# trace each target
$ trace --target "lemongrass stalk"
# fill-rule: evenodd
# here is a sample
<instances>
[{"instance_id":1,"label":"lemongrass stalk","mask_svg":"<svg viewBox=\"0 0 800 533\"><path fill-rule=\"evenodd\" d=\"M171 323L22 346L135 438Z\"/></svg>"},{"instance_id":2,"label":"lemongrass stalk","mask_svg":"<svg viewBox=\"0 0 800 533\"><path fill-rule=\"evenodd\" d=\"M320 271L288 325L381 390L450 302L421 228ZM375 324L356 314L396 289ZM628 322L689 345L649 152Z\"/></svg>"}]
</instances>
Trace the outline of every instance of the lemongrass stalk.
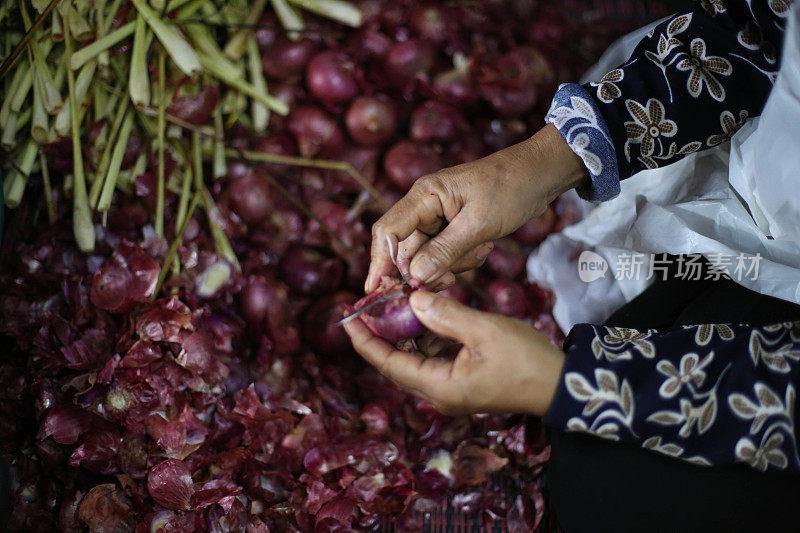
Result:
<instances>
[{"instance_id":1,"label":"lemongrass stalk","mask_svg":"<svg viewBox=\"0 0 800 533\"><path fill-rule=\"evenodd\" d=\"M140 15L144 17L157 37L164 46L175 63L184 73L190 76L195 76L200 74L202 67L197 55L192 47L179 31L175 25L164 22L152 8L143 0L132 0L133 3Z\"/></svg>"},{"instance_id":2,"label":"lemongrass stalk","mask_svg":"<svg viewBox=\"0 0 800 533\"><path fill-rule=\"evenodd\" d=\"M82 68L75 80L75 96L77 100L76 106L81 108L87 100L88 93L93 81L97 65L96 61L91 61ZM71 121L71 106L64 106L56 116L55 127L56 132L60 135L66 135Z\"/></svg>"},{"instance_id":3,"label":"lemongrass stalk","mask_svg":"<svg viewBox=\"0 0 800 533\"><path fill-rule=\"evenodd\" d=\"M149 2L153 9L160 13L164 12L166 5L166 1L164 0L150 0L150 2Z\"/></svg>"},{"instance_id":4,"label":"lemongrass stalk","mask_svg":"<svg viewBox=\"0 0 800 533\"><path fill-rule=\"evenodd\" d=\"M197 23L185 24L185 29L192 39L197 49L198 54L202 53L215 63L217 69L221 76L232 78L237 78L241 77L241 72L238 66L229 60L223 53L210 33L207 25Z\"/></svg>"},{"instance_id":5,"label":"lemongrass stalk","mask_svg":"<svg viewBox=\"0 0 800 533\"><path fill-rule=\"evenodd\" d=\"M154 228L157 237L163 237L164 233L164 201L165 167L164 155L165 131L166 127L165 118L166 99L167 95L165 88L165 55L163 49L159 49L158 58L158 114L157 131L158 137L157 141L158 163L156 208Z\"/></svg>"},{"instance_id":6,"label":"lemongrass stalk","mask_svg":"<svg viewBox=\"0 0 800 533\"><path fill-rule=\"evenodd\" d=\"M216 63L202 52L198 52L202 64L207 72L221 81L247 95L257 101L261 102L273 111L283 116L287 115L289 110L287 105L283 102L266 93L259 92L255 87L243 79L226 77L224 73L219 70Z\"/></svg>"},{"instance_id":7,"label":"lemongrass stalk","mask_svg":"<svg viewBox=\"0 0 800 533\"><path fill-rule=\"evenodd\" d=\"M101 25L102 34L104 35L108 34L112 24L114 23L114 16L118 13L123 0L114 0L110 7L106 10L108 17L104 18L103 22Z\"/></svg>"},{"instance_id":8,"label":"lemongrass stalk","mask_svg":"<svg viewBox=\"0 0 800 533\"><path fill-rule=\"evenodd\" d=\"M31 136L37 143L44 144L48 142L49 138L49 125L48 116L43 104L40 90L38 85L35 85L33 93L33 100L31 126ZM68 109L67 106L61 109Z\"/></svg>"},{"instance_id":9,"label":"lemongrass stalk","mask_svg":"<svg viewBox=\"0 0 800 533\"><path fill-rule=\"evenodd\" d=\"M289 0L290 2L307 10L349 26L354 27L358 27L361 25L363 18L361 11L354 5L349 2L340 0Z\"/></svg>"},{"instance_id":10,"label":"lemongrass stalk","mask_svg":"<svg viewBox=\"0 0 800 533\"><path fill-rule=\"evenodd\" d=\"M16 74L15 75L10 86L10 90L7 94L0 109L0 124L4 124L8 119L9 112L13 111L18 113L23 105L32 86L33 74L33 66L27 62L23 62L18 68L17 73L21 74L18 80Z\"/></svg>"},{"instance_id":11,"label":"lemongrass stalk","mask_svg":"<svg viewBox=\"0 0 800 533\"><path fill-rule=\"evenodd\" d=\"M63 100L59 91L56 87L50 73L49 69L43 60L36 59L33 69L34 78L33 81L34 84L38 83L42 92L42 101L49 114L54 114L58 113L64 104Z\"/></svg>"},{"instance_id":12,"label":"lemongrass stalk","mask_svg":"<svg viewBox=\"0 0 800 533\"><path fill-rule=\"evenodd\" d=\"M213 176L216 180L227 175L227 165L225 155L223 121L222 112L218 105L213 114L214 127L215 129L213 144L213 165L212 163Z\"/></svg>"},{"instance_id":13,"label":"lemongrass stalk","mask_svg":"<svg viewBox=\"0 0 800 533\"><path fill-rule=\"evenodd\" d=\"M169 13L181 8L193 0L168 0L166 8L166 12Z\"/></svg>"},{"instance_id":14,"label":"lemongrass stalk","mask_svg":"<svg viewBox=\"0 0 800 533\"><path fill-rule=\"evenodd\" d=\"M236 31L224 48L224 54L233 60L239 60L244 52L253 33L252 29L257 23L266 5L267 0L254 0L246 17L243 22L243 27Z\"/></svg>"},{"instance_id":15,"label":"lemongrass stalk","mask_svg":"<svg viewBox=\"0 0 800 533\"><path fill-rule=\"evenodd\" d=\"M64 30L62 22L62 18L58 10L53 9L51 16L51 37L52 41L57 42L63 41L64 37Z\"/></svg>"},{"instance_id":16,"label":"lemongrass stalk","mask_svg":"<svg viewBox=\"0 0 800 533\"><path fill-rule=\"evenodd\" d=\"M80 138L80 121L75 93L75 81L72 69L66 69L72 120L73 162L73 229L78 246L81 251L88 253L94 249L95 241L95 233L88 202ZM69 30L65 35L66 58L71 57L72 51L72 40ZM66 21L68 26L69 14Z\"/></svg>"},{"instance_id":17,"label":"lemongrass stalk","mask_svg":"<svg viewBox=\"0 0 800 533\"><path fill-rule=\"evenodd\" d=\"M52 195L52 190L48 166L45 154L40 151L40 162L43 184L45 200L49 223L52 224L56 221L56 215L55 206Z\"/></svg>"},{"instance_id":18,"label":"lemongrass stalk","mask_svg":"<svg viewBox=\"0 0 800 533\"><path fill-rule=\"evenodd\" d=\"M27 143L16 159L16 168L14 169L9 188L5 193L5 204L10 208L15 208L19 206L27 184L29 176L34 164L38 150L38 143L31 139Z\"/></svg>"},{"instance_id":19,"label":"lemongrass stalk","mask_svg":"<svg viewBox=\"0 0 800 533\"><path fill-rule=\"evenodd\" d=\"M94 33L91 27L84 16L76 10L72 4L69 8L68 27L71 34L78 41L85 41L93 37Z\"/></svg>"},{"instance_id":20,"label":"lemongrass stalk","mask_svg":"<svg viewBox=\"0 0 800 533\"><path fill-rule=\"evenodd\" d=\"M136 22L130 22L75 52L70 59L70 67L74 70L78 69L90 60L96 57L102 52L107 50L126 38L134 34Z\"/></svg>"},{"instance_id":21,"label":"lemongrass stalk","mask_svg":"<svg viewBox=\"0 0 800 533\"><path fill-rule=\"evenodd\" d=\"M183 241L183 237L189 221L193 215L196 208L200 201L201 193L197 192L194 196L189 206L185 217L177 231L175 238L171 244L166 255L164 263L160 272L152 295L150 300L155 300L166 277L171 265L178 260L178 250Z\"/></svg>"},{"instance_id":22,"label":"lemongrass stalk","mask_svg":"<svg viewBox=\"0 0 800 533\"><path fill-rule=\"evenodd\" d=\"M110 207L125 150L132 130L134 119L133 114L127 114L124 119L117 139L114 146L108 169L105 175L102 191L99 198L96 209L99 211L105 211Z\"/></svg>"},{"instance_id":23,"label":"lemongrass stalk","mask_svg":"<svg viewBox=\"0 0 800 533\"><path fill-rule=\"evenodd\" d=\"M89 196L89 202L92 207L96 206L108 169L115 146L114 141L117 137L128 109L129 99L125 98L121 103L114 118L105 148L98 164L96 178L92 185Z\"/></svg>"},{"instance_id":24,"label":"lemongrass stalk","mask_svg":"<svg viewBox=\"0 0 800 533\"><path fill-rule=\"evenodd\" d=\"M220 24L222 22L218 14L213 10L213 6L206 0L191 0L181 7L175 19L179 23L183 23L194 18L199 9L203 8L206 12L202 19L209 24ZM211 7L212 13L207 13L206 7Z\"/></svg>"},{"instance_id":25,"label":"lemongrass stalk","mask_svg":"<svg viewBox=\"0 0 800 533\"><path fill-rule=\"evenodd\" d=\"M250 78L254 88L261 93L267 93L267 83L263 73L261 58L255 35L251 34L247 40L248 69ZM254 130L259 133L263 133L267 128L269 121L269 109L260 102L252 101L252 125Z\"/></svg>"},{"instance_id":26,"label":"lemongrass stalk","mask_svg":"<svg viewBox=\"0 0 800 533\"><path fill-rule=\"evenodd\" d=\"M0 146L8 151L16 145L17 127L19 123L19 113L12 111L8 115L6 121L2 126L2 135L0 135Z\"/></svg>"},{"instance_id":27,"label":"lemongrass stalk","mask_svg":"<svg viewBox=\"0 0 800 533\"><path fill-rule=\"evenodd\" d=\"M287 32L287 36L294 41L301 36L300 32L304 30L305 26L302 17L298 11L288 4L287 0L270 0L273 8L281 24Z\"/></svg>"},{"instance_id":28,"label":"lemongrass stalk","mask_svg":"<svg viewBox=\"0 0 800 533\"><path fill-rule=\"evenodd\" d=\"M147 69L147 51L150 45L146 22L145 18L140 14L137 16L130 64L128 90L132 101L137 108L144 108L149 106L150 102L150 94L149 75Z\"/></svg>"},{"instance_id":29,"label":"lemongrass stalk","mask_svg":"<svg viewBox=\"0 0 800 533\"><path fill-rule=\"evenodd\" d=\"M17 116L16 123L16 134L18 138L22 132L29 124L32 117L32 106L28 106ZM20 138L24 141L24 136Z\"/></svg>"}]
</instances>

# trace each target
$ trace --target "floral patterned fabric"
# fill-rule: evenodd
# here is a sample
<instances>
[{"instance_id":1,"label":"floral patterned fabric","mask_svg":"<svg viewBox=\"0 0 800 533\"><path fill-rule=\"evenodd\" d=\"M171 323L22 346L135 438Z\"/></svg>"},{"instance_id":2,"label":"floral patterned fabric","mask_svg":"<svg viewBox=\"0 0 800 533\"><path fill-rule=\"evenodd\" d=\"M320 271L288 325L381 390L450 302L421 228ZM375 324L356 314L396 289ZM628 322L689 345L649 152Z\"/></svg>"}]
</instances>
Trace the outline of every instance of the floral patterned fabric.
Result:
<instances>
[{"instance_id":1,"label":"floral patterned fabric","mask_svg":"<svg viewBox=\"0 0 800 533\"><path fill-rule=\"evenodd\" d=\"M796 407L796 385L800 380L800 321L755 328L745 325L715 324L679 327L667 330L641 330L581 324L571 330L562 382L544 422L549 425L593 434L603 438L637 443L645 448L700 465L743 463L762 471L771 470L800 473L800 457L797 446L800 424Z\"/></svg>"},{"instance_id":2,"label":"floral patterned fabric","mask_svg":"<svg viewBox=\"0 0 800 533\"><path fill-rule=\"evenodd\" d=\"M586 165L592 178L591 186L578 191L585 199L602 202L619 194L619 181L643 170L667 165L689 154L718 145L729 140L748 118L759 115L777 76L785 22L792 0L698 0L692 11L674 16L655 27L639 44L627 62L603 76L599 81L584 85L566 84L559 88L546 121L554 124Z\"/></svg>"}]
</instances>

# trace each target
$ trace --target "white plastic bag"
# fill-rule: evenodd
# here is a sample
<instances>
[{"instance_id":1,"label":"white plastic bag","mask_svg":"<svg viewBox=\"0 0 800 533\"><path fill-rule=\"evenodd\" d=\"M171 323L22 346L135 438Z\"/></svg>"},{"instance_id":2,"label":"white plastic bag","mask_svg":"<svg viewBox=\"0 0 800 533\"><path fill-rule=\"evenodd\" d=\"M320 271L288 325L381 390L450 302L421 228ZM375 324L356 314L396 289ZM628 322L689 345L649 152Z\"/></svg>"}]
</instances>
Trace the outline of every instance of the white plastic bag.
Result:
<instances>
[{"instance_id":1,"label":"white plastic bag","mask_svg":"<svg viewBox=\"0 0 800 533\"><path fill-rule=\"evenodd\" d=\"M761 117L750 121L735 135L730 144L689 156L671 166L642 172L622 183L622 192L616 199L595 206L584 202L585 218L559 235L553 235L528 259L528 277L550 287L556 294L555 319L565 331L580 322L599 323L646 288L649 283L643 275L635 279L616 280L613 274L623 258L633 252L645 254L641 270L647 274L649 254L666 252L674 254L701 253L744 286L761 293L800 303L800 141L800 46L800 4L795 4L789 14L781 70ZM608 273L597 281L581 282L575 258L581 249L595 251L609 263ZM631 52L651 25L615 43L595 68L595 73L612 69ZM733 276L735 265L717 261L719 257L735 257L741 254L759 257L757 278Z\"/></svg>"}]
</instances>

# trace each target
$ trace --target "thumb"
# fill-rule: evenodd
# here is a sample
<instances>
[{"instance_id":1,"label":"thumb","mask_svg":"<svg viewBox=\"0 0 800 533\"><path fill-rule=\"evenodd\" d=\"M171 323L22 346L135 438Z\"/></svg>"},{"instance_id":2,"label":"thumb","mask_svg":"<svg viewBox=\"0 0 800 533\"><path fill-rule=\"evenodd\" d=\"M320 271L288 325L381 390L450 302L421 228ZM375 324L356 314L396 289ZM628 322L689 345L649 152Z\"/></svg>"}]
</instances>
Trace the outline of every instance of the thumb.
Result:
<instances>
[{"instance_id":1,"label":"thumb","mask_svg":"<svg viewBox=\"0 0 800 533\"><path fill-rule=\"evenodd\" d=\"M410 297L410 303L415 315L429 329L438 334L474 347L485 339L489 314L465 306L453 299L441 296L429 291L420 290L413 293Z\"/></svg>"},{"instance_id":2,"label":"thumb","mask_svg":"<svg viewBox=\"0 0 800 533\"><path fill-rule=\"evenodd\" d=\"M463 256L491 239L487 234L485 225L473 219L473 215L468 211L462 211L443 229L434 237L420 247L410 265L410 272L413 277L424 284L433 281L450 270L453 265Z\"/></svg>"}]
</instances>

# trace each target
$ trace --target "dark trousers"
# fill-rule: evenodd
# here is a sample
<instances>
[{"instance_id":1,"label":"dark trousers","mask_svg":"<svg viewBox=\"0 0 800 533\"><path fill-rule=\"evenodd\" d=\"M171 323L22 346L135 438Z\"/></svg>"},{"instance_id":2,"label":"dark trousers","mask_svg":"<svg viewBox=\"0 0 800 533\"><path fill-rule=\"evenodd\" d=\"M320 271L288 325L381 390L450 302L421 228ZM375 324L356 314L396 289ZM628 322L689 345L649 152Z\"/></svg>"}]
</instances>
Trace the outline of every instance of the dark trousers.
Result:
<instances>
[{"instance_id":1,"label":"dark trousers","mask_svg":"<svg viewBox=\"0 0 800 533\"><path fill-rule=\"evenodd\" d=\"M547 475L547 482L558 519L567 533L615 531L673 532L800 531L800 476L761 473L743 465L712 467L696 466L630 445L611 442L588 435L551 430L552 453ZM800 307L780 300L755 293L728 280L712 281L690 281L677 278L673 267L666 280L658 281L641 295L619 310L607 321L606 325L643 329L707 323L744 323L762 325L789 320L800 320Z\"/></svg>"}]
</instances>

